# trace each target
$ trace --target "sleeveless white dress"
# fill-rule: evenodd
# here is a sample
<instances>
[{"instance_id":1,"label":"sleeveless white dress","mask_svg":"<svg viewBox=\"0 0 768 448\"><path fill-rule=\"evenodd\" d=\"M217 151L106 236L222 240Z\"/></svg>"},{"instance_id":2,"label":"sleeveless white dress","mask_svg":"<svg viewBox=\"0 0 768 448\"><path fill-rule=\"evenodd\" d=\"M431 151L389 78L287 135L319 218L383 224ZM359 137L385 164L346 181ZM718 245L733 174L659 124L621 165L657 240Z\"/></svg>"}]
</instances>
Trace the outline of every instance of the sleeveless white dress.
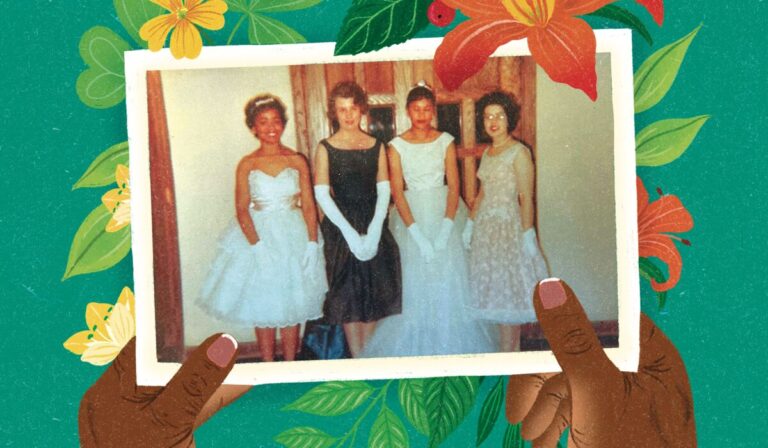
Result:
<instances>
[{"instance_id":1,"label":"sleeveless white dress","mask_svg":"<svg viewBox=\"0 0 768 448\"><path fill-rule=\"evenodd\" d=\"M220 319L260 328L290 326L321 317L327 284L324 258L322 254L322 240L316 263L305 270L302 263L308 241L307 228L298 204L300 191L298 170L287 168L274 177L258 170L251 171L248 177L251 199L250 214L260 240L254 247L247 240L236 219L227 227L219 241L218 252L203 286L198 305L212 315Z\"/></svg>"},{"instance_id":2,"label":"sleeveless white dress","mask_svg":"<svg viewBox=\"0 0 768 448\"><path fill-rule=\"evenodd\" d=\"M402 313L378 321L374 334L363 349L362 357L421 356L496 352L497 348L493 327L469 315L465 306L469 296L468 270L465 252L460 236L467 219L467 207L460 202L446 250L436 252L435 260L426 263L395 207L390 212L390 229L399 246L402 270ZM434 242L445 214L448 189L444 184L446 151L453 139L449 134L444 133L434 141L427 143L410 143L399 137L390 142L400 157L406 188L405 195L416 223L427 238Z\"/></svg>"},{"instance_id":3,"label":"sleeveless white dress","mask_svg":"<svg viewBox=\"0 0 768 448\"><path fill-rule=\"evenodd\" d=\"M517 144L494 157L484 151L478 174L485 195L476 214L470 253L470 264L471 284L473 293L470 307L475 316L502 324L517 324L537 322L532 299L534 288L539 281L548 277L548 270L542 255L538 250L532 257L523 250L523 232L514 167L514 160L519 151L530 151L522 143Z\"/></svg>"}]
</instances>

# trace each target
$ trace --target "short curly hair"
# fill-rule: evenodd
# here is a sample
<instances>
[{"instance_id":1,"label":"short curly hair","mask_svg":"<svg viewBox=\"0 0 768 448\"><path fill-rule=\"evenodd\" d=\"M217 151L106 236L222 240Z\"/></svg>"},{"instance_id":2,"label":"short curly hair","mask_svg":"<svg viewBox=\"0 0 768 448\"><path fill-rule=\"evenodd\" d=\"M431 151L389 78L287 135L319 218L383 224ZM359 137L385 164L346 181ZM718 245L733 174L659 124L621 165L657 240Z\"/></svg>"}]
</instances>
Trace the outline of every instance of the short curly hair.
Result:
<instances>
[{"instance_id":1,"label":"short curly hair","mask_svg":"<svg viewBox=\"0 0 768 448\"><path fill-rule=\"evenodd\" d=\"M483 136L488 137L485 131L484 122L484 115L486 107L490 105L498 105L503 108L507 120L508 132L511 134L517 126L520 119L520 113L521 107L514 95L500 90L495 90L484 95L475 103L476 121L476 129L482 130Z\"/></svg>"},{"instance_id":2,"label":"short curly hair","mask_svg":"<svg viewBox=\"0 0 768 448\"><path fill-rule=\"evenodd\" d=\"M244 109L245 117L245 123L248 129L252 129L257 116L264 111L270 109L277 111L284 125L286 124L288 120L285 106L277 96L270 94L260 94L250 99L246 104Z\"/></svg>"},{"instance_id":3,"label":"short curly hair","mask_svg":"<svg viewBox=\"0 0 768 448\"><path fill-rule=\"evenodd\" d=\"M335 109L335 100L338 98L352 98L354 105L358 106L362 114L366 114L368 110L368 97L364 89L354 81L341 81L334 86L328 97L328 106L327 111L328 117L334 125L338 124L338 118Z\"/></svg>"}]
</instances>

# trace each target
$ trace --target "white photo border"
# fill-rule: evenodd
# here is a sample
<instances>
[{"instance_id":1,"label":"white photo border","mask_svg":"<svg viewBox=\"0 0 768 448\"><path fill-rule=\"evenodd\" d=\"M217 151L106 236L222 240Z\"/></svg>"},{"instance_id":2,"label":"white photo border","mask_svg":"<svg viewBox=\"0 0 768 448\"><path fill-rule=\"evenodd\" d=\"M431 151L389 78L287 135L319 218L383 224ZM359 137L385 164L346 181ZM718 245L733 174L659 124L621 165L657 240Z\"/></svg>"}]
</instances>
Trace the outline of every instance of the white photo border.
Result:
<instances>
[{"instance_id":1,"label":"white photo border","mask_svg":"<svg viewBox=\"0 0 768 448\"><path fill-rule=\"evenodd\" d=\"M206 47L196 60L175 60L167 48L158 52L143 50L125 52L126 99L132 202L132 249L136 306L136 331L137 385L164 386L179 369L180 363L157 362L152 223L149 159L149 127L147 111L147 71L165 70L300 65L308 64L432 59L442 38L413 40L375 52L352 56L333 56L334 43L323 43L288 45ZM638 249L632 53L631 31L625 29L595 30L598 53L610 53L614 138L614 164L616 224L619 347L604 349L609 357L621 371L637 371L639 351L640 295L638 275ZM257 384L421 377L503 375L561 371L552 351L471 355L327 360L236 364L226 380L227 384ZM517 40L500 47L493 56L530 56L526 40Z\"/></svg>"}]
</instances>

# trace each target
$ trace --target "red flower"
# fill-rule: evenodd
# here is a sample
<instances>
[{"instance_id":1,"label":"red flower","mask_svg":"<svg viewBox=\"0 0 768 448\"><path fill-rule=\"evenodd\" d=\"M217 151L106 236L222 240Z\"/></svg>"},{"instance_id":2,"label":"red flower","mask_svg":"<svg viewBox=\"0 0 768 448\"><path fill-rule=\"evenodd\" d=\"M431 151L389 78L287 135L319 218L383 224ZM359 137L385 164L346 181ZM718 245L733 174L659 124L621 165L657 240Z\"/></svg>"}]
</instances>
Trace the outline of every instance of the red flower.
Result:
<instances>
[{"instance_id":1,"label":"red flower","mask_svg":"<svg viewBox=\"0 0 768 448\"><path fill-rule=\"evenodd\" d=\"M585 21L575 17L592 12L616 0L442 0L447 6L461 10L469 19L447 34L435 55L435 66L437 74L445 86L452 90L479 71L493 52L500 46L512 40L527 38L532 57L545 71L553 81L567 84L583 91L594 101L597 97L595 63L596 40L593 31ZM663 14L663 0L637 0L652 12L659 23Z\"/></svg>"},{"instance_id":2,"label":"red flower","mask_svg":"<svg viewBox=\"0 0 768 448\"><path fill-rule=\"evenodd\" d=\"M654 202L649 203L649 196L641 179L637 177L638 222L639 242L639 257L656 257L667 264L669 273L668 279L662 283L651 280L652 288L656 291L665 291L674 287L679 280L682 268L682 259L673 239L690 246L689 242L669 233L680 233L690 231L693 226L693 220L690 214L682 204L679 198L673 195L664 195Z\"/></svg>"}]
</instances>

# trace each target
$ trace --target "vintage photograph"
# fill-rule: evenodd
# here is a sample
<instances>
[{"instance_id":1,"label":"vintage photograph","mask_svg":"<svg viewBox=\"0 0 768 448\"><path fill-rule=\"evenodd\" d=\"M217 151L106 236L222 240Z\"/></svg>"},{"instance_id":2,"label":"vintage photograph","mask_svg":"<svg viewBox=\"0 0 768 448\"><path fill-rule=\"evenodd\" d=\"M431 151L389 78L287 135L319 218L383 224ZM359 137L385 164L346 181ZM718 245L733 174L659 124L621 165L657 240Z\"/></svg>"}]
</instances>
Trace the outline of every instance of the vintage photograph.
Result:
<instances>
[{"instance_id":1,"label":"vintage photograph","mask_svg":"<svg viewBox=\"0 0 768 448\"><path fill-rule=\"evenodd\" d=\"M594 102L581 92L551 81L518 42L501 48L479 73L454 90L443 88L431 60L439 39L422 39L367 55L333 57L331 44L207 49L197 61L177 61L162 53L130 52L126 60L128 123L134 198L134 250L138 344L143 350L137 374L144 384L163 384L191 350L213 333L224 332L238 339L239 360L228 382L253 384L292 381L557 371L533 309L533 287L550 276L566 279L578 295L611 359L626 371L637 367L639 309L630 34L617 31L598 34L598 98Z\"/></svg>"}]
</instances>

